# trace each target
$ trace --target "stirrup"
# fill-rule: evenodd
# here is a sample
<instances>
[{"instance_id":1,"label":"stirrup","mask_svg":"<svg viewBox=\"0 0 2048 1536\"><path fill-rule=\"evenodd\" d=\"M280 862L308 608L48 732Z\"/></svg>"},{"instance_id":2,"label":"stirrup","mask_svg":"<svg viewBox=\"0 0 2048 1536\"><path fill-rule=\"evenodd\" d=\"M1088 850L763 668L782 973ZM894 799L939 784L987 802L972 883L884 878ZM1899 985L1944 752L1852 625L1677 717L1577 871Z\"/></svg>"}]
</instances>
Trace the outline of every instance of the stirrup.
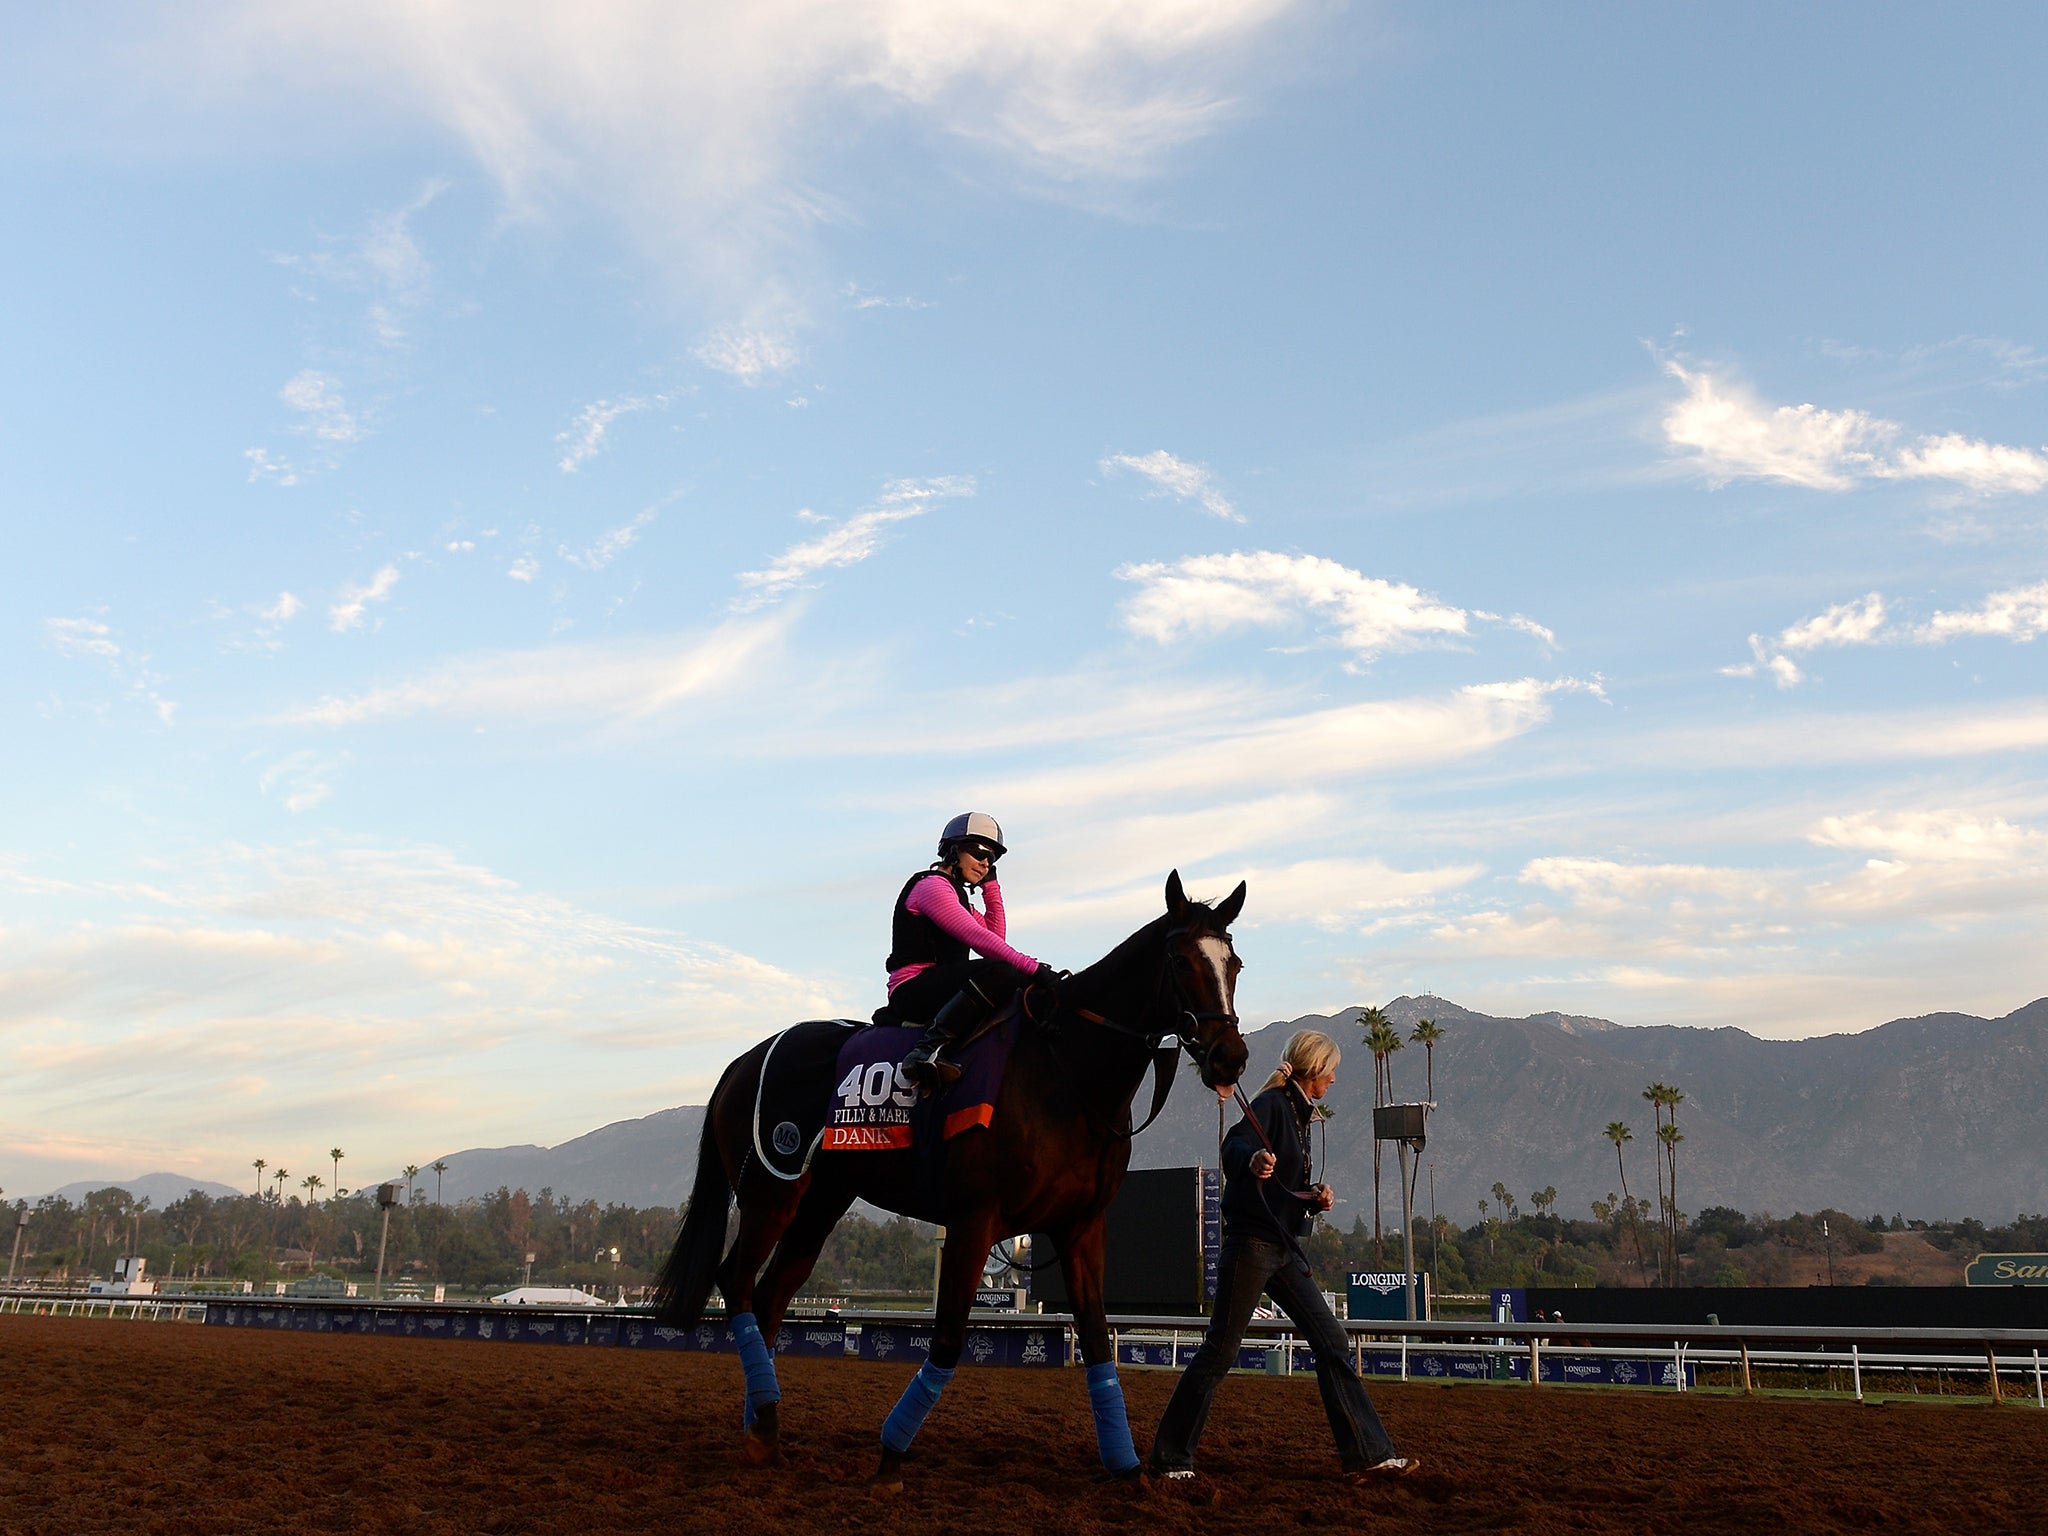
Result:
<instances>
[{"instance_id":1,"label":"stirrup","mask_svg":"<svg viewBox=\"0 0 2048 1536\"><path fill-rule=\"evenodd\" d=\"M963 1069L939 1056L939 1048L935 1047L930 1054L915 1060L907 1058L904 1064L905 1075L918 1087L922 1097L944 1090L959 1082Z\"/></svg>"}]
</instances>

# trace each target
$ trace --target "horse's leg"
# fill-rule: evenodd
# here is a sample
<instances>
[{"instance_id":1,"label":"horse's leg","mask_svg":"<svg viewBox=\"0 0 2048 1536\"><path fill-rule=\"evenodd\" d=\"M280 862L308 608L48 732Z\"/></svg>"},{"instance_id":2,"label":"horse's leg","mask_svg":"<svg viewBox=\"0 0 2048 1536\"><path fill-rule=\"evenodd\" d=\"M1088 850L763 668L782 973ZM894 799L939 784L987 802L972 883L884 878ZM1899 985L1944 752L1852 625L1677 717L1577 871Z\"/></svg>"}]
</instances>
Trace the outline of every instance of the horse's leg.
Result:
<instances>
[{"instance_id":1,"label":"horse's leg","mask_svg":"<svg viewBox=\"0 0 2048 1536\"><path fill-rule=\"evenodd\" d=\"M829 1188L814 1182L777 1244L767 1267L758 1280L754 1294L754 1313L763 1337L772 1349L791 1299L812 1271L821 1248L855 1198L853 1187Z\"/></svg>"},{"instance_id":2,"label":"horse's leg","mask_svg":"<svg viewBox=\"0 0 2048 1536\"><path fill-rule=\"evenodd\" d=\"M1106 1316L1103 1283L1106 1243L1104 1216L1099 1213L1088 1222L1060 1236L1062 1268L1076 1319L1101 1462L1118 1477L1139 1477L1140 1467L1132 1440Z\"/></svg>"},{"instance_id":3,"label":"horse's leg","mask_svg":"<svg viewBox=\"0 0 2048 1536\"><path fill-rule=\"evenodd\" d=\"M953 1375L964 1347L967 1320L988 1253L996 1237L999 1218L993 1206L950 1222L941 1261L934 1330L926 1361L912 1380L883 1425L881 1460L870 1486L880 1493L899 1492L902 1486L901 1463L920 1427Z\"/></svg>"},{"instance_id":4,"label":"horse's leg","mask_svg":"<svg viewBox=\"0 0 2048 1536\"><path fill-rule=\"evenodd\" d=\"M764 1337L753 1311L758 1275L800 1208L806 1180L787 1184L763 1174L755 1183L741 1182L739 1232L719 1271L719 1288L725 1299L746 1378L743 1452L750 1463L763 1464L778 1460L779 1392L768 1337Z\"/></svg>"}]
</instances>

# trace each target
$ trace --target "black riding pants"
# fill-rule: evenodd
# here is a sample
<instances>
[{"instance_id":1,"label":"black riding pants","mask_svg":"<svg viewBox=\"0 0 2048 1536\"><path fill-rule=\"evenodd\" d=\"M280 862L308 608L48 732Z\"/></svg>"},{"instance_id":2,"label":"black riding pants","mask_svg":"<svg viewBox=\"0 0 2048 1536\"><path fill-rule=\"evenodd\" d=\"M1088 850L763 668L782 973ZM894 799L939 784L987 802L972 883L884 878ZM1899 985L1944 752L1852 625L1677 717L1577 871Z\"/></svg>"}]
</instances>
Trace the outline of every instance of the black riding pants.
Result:
<instances>
[{"instance_id":1,"label":"black riding pants","mask_svg":"<svg viewBox=\"0 0 2048 1536\"><path fill-rule=\"evenodd\" d=\"M1026 978L1007 962L986 958L972 958L961 961L933 965L899 986L890 996L890 1006L906 1024L926 1024L947 1002L971 982L994 1009L1006 1003Z\"/></svg>"},{"instance_id":2,"label":"black riding pants","mask_svg":"<svg viewBox=\"0 0 2048 1536\"><path fill-rule=\"evenodd\" d=\"M1232 1367L1261 1292L1272 1297L1292 1320L1301 1337L1311 1346L1322 1401L1342 1465L1349 1471L1372 1467L1396 1452L1354 1367L1349 1341L1313 1280L1289 1250L1272 1241L1226 1236L1220 1256L1217 1293L1207 1336L1177 1384L1156 1435L1149 1458L1154 1473L1190 1468L1218 1386Z\"/></svg>"}]
</instances>

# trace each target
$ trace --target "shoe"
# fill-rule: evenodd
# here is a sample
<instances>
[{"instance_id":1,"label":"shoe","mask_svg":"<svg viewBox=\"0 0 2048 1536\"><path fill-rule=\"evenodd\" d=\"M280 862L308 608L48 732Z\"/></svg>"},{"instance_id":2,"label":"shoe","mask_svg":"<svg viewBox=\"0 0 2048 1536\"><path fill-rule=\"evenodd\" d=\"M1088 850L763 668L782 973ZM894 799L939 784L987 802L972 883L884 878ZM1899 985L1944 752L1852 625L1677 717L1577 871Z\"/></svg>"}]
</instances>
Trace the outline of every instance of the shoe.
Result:
<instances>
[{"instance_id":1,"label":"shoe","mask_svg":"<svg viewBox=\"0 0 2048 1536\"><path fill-rule=\"evenodd\" d=\"M1347 1477L1350 1482L1361 1484L1378 1482L1412 1475L1420 1467L1421 1460L1420 1456L1392 1456L1375 1465L1348 1473Z\"/></svg>"},{"instance_id":2,"label":"shoe","mask_svg":"<svg viewBox=\"0 0 2048 1536\"><path fill-rule=\"evenodd\" d=\"M961 1035L969 1033L987 1018L992 1009L972 983L946 1002L927 1025L921 1036L902 1062L903 1075L927 1094L956 1083L961 1075L961 1068L940 1058L940 1053Z\"/></svg>"}]
</instances>

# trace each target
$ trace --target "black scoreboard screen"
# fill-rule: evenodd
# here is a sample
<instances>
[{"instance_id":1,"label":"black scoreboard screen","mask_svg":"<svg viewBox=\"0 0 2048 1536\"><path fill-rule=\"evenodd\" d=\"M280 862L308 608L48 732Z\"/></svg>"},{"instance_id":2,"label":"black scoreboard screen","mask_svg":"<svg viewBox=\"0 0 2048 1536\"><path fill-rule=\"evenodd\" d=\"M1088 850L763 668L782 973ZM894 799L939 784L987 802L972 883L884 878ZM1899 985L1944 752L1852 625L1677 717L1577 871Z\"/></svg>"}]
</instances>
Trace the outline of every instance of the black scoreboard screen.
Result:
<instances>
[{"instance_id":1,"label":"black scoreboard screen","mask_svg":"<svg viewBox=\"0 0 2048 1536\"><path fill-rule=\"evenodd\" d=\"M1106 1216L1105 1305L1110 1315L1203 1315L1214 1289L1216 1247L1219 1234L1218 1188L1214 1170L1185 1167L1129 1171ZM1032 1300L1048 1311L1071 1311L1063 1270L1052 1259L1059 1249L1051 1237L1033 1233L1031 1262L1037 1266L1029 1276Z\"/></svg>"}]
</instances>

